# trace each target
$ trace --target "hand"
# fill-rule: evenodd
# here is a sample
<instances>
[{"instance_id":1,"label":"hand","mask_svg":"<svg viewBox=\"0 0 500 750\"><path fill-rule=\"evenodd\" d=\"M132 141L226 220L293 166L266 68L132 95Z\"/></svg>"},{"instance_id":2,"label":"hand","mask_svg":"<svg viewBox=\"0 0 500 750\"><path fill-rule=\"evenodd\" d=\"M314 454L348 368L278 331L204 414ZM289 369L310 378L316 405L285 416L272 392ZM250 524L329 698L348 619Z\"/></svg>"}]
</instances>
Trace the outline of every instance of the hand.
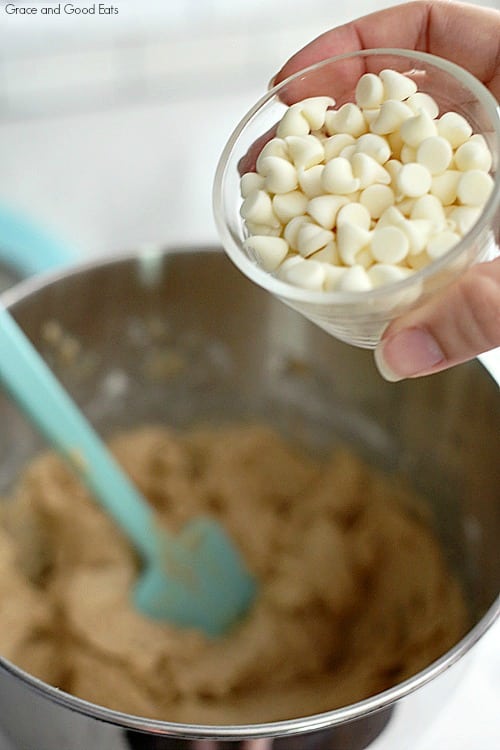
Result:
<instances>
[{"instance_id":1,"label":"hand","mask_svg":"<svg viewBox=\"0 0 500 750\"><path fill-rule=\"evenodd\" d=\"M394 47L426 51L448 59L467 69L486 85L496 98L500 100L500 11L453 2L419 0L374 13L323 34L294 55L273 79L274 84L310 65L332 56L362 49ZM471 267L459 280L447 287L437 299L400 317L388 326L375 353L375 358L381 374L391 381L433 373L471 359L478 354L500 345L500 258ZM497 243L500 236L498 225L495 229Z\"/></svg>"}]
</instances>

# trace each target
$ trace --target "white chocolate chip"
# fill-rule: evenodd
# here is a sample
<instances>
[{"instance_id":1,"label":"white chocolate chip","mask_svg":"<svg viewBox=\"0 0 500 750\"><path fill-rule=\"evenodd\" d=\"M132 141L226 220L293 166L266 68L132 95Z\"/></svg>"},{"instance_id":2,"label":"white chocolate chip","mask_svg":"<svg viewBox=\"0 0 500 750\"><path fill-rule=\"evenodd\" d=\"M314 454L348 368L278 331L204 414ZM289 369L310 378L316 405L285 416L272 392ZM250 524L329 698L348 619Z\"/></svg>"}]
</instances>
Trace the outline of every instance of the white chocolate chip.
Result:
<instances>
[{"instance_id":1,"label":"white chocolate chip","mask_svg":"<svg viewBox=\"0 0 500 750\"><path fill-rule=\"evenodd\" d=\"M361 109L354 103L346 103L337 110L330 110L326 113L325 124L326 130L329 135L336 133L346 133L355 137L359 136L367 131L367 124L363 116Z\"/></svg>"},{"instance_id":2,"label":"white chocolate chip","mask_svg":"<svg viewBox=\"0 0 500 750\"><path fill-rule=\"evenodd\" d=\"M361 265L357 264L347 269L343 275L340 278L337 285L337 289L341 291L350 291L357 292L368 291L373 288L371 281L366 270Z\"/></svg>"},{"instance_id":3,"label":"white chocolate chip","mask_svg":"<svg viewBox=\"0 0 500 750\"><path fill-rule=\"evenodd\" d=\"M429 257L434 260L442 256L455 245L460 241L460 236L454 232L448 231L444 231L434 235L429 241L426 250Z\"/></svg>"},{"instance_id":4,"label":"white chocolate chip","mask_svg":"<svg viewBox=\"0 0 500 750\"><path fill-rule=\"evenodd\" d=\"M372 157L365 153L361 152L355 152L351 158L351 162L353 174L359 181L359 187L363 189L375 183L379 183L388 185L391 181L391 177L384 167L380 164Z\"/></svg>"},{"instance_id":5,"label":"white chocolate chip","mask_svg":"<svg viewBox=\"0 0 500 750\"><path fill-rule=\"evenodd\" d=\"M481 208L469 206L458 206L453 208L453 209L448 216L448 220L452 228L457 231L460 235L464 235L472 228L479 218L482 212Z\"/></svg>"},{"instance_id":6,"label":"white chocolate chip","mask_svg":"<svg viewBox=\"0 0 500 750\"><path fill-rule=\"evenodd\" d=\"M311 130L318 130L323 127L325 120L325 115L328 108L335 105L335 101L333 98L325 96L318 96L305 99L300 102L300 110L302 114L308 122Z\"/></svg>"},{"instance_id":7,"label":"white chocolate chip","mask_svg":"<svg viewBox=\"0 0 500 750\"><path fill-rule=\"evenodd\" d=\"M395 226L386 226L388 227L376 228L373 232L371 242L371 251L374 259L382 263L390 263L395 264L399 263L405 259L409 250L409 241L405 233Z\"/></svg>"},{"instance_id":8,"label":"white chocolate chip","mask_svg":"<svg viewBox=\"0 0 500 750\"><path fill-rule=\"evenodd\" d=\"M245 198L241 206L240 211L242 218L255 223L262 224L272 227L278 226L280 222L275 215L273 211L271 198L265 190L254 190Z\"/></svg>"},{"instance_id":9,"label":"white chocolate chip","mask_svg":"<svg viewBox=\"0 0 500 750\"><path fill-rule=\"evenodd\" d=\"M368 247L362 248L356 257L356 264L363 266L363 268L368 269L373 265L374 261L370 248Z\"/></svg>"},{"instance_id":10,"label":"white chocolate chip","mask_svg":"<svg viewBox=\"0 0 500 750\"><path fill-rule=\"evenodd\" d=\"M378 118L380 111L380 107L375 109L363 109L363 115L366 121L369 131L371 128L371 124Z\"/></svg>"},{"instance_id":11,"label":"white chocolate chip","mask_svg":"<svg viewBox=\"0 0 500 750\"><path fill-rule=\"evenodd\" d=\"M299 252L303 257L307 257L324 247L333 240L333 233L314 223L304 223L298 228L297 239L297 248Z\"/></svg>"},{"instance_id":12,"label":"white chocolate chip","mask_svg":"<svg viewBox=\"0 0 500 750\"><path fill-rule=\"evenodd\" d=\"M359 189L359 180L354 178L351 163L346 159L342 157L336 157L328 162L325 166L321 178L322 185L325 191L334 194L347 195Z\"/></svg>"},{"instance_id":13,"label":"white chocolate chip","mask_svg":"<svg viewBox=\"0 0 500 750\"><path fill-rule=\"evenodd\" d=\"M344 196L332 195L328 194L319 196L311 199L307 205L307 212L318 224L326 229L331 229L335 226L338 212L342 207L349 203L348 198Z\"/></svg>"},{"instance_id":14,"label":"white chocolate chip","mask_svg":"<svg viewBox=\"0 0 500 750\"><path fill-rule=\"evenodd\" d=\"M395 185L395 181L398 173L402 166L402 164L399 160L395 159L391 159L385 163L384 168L390 176L392 185Z\"/></svg>"},{"instance_id":15,"label":"white chocolate chip","mask_svg":"<svg viewBox=\"0 0 500 750\"><path fill-rule=\"evenodd\" d=\"M430 222L423 220L411 220L402 216L400 222L389 225L385 225L381 227L379 223L376 228L383 228L390 226L395 227L405 235L408 241L408 254L417 253L425 248L430 235L434 230L434 225Z\"/></svg>"},{"instance_id":16,"label":"white chocolate chip","mask_svg":"<svg viewBox=\"0 0 500 750\"><path fill-rule=\"evenodd\" d=\"M351 145L345 146L340 153L340 156L349 160L351 160L351 159L353 155L356 151L356 146L357 145L353 144Z\"/></svg>"},{"instance_id":17,"label":"white chocolate chip","mask_svg":"<svg viewBox=\"0 0 500 750\"><path fill-rule=\"evenodd\" d=\"M433 119L437 118L439 114L439 107L436 101L428 94L424 92L418 92L408 97L405 103L412 109L415 114L418 114L420 111L425 110L429 116Z\"/></svg>"},{"instance_id":18,"label":"white chocolate chip","mask_svg":"<svg viewBox=\"0 0 500 750\"><path fill-rule=\"evenodd\" d=\"M297 172L293 164L288 160L275 156L267 156L260 162L260 173L265 179L265 188L272 193L287 193L294 190L297 186L298 182Z\"/></svg>"},{"instance_id":19,"label":"white chocolate chip","mask_svg":"<svg viewBox=\"0 0 500 750\"><path fill-rule=\"evenodd\" d=\"M356 153L364 153L372 157L380 164L384 164L391 157L391 150L388 141L382 136L371 133L366 133L359 137L356 144Z\"/></svg>"},{"instance_id":20,"label":"white chocolate chip","mask_svg":"<svg viewBox=\"0 0 500 750\"><path fill-rule=\"evenodd\" d=\"M385 92L382 80L376 74L368 73L361 76L356 86L355 93L356 102L360 108L367 109L378 108L384 99Z\"/></svg>"},{"instance_id":21,"label":"white chocolate chip","mask_svg":"<svg viewBox=\"0 0 500 750\"><path fill-rule=\"evenodd\" d=\"M477 133L472 135L471 135L468 142L471 142L476 143L487 149L489 149L488 143L486 139L483 135Z\"/></svg>"},{"instance_id":22,"label":"white chocolate chip","mask_svg":"<svg viewBox=\"0 0 500 750\"><path fill-rule=\"evenodd\" d=\"M348 202L345 206L341 207L337 215L336 223L338 228L344 223L354 224L365 230L369 230L371 223L371 217L369 212L365 206L360 203L354 202Z\"/></svg>"},{"instance_id":23,"label":"white chocolate chip","mask_svg":"<svg viewBox=\"0 0 500 750\"><path fill-rule=\"evenodd\" d=\"M337 228L337 246L340 257L345 265L352 265L356 263L356 256L363 248L369 245L371 237L371 233L359 226L348 222L344 222Z\"/></svg>"},{"instance_id":24,"label":"white chocolate chip","mask_svg":"<svg viewBox=\"0 0 500 750\"><path fill-rule=\"evenodd\" d=\"M327 138L323 143L324 151L324 158L326 162L340 155L342 151L346 146L355 145L356 140L352 135L345 133L338 133Z\"/></svg>"},{"instance_id":25,"label":"white chocolate chip","mask_svg":"<svg viewBox=\"0 0 500 750\"><path fill-rule=\"evenodd\" d=\"M383 135L387 135L395 131L398 131L402 123L407 119L414 116L413 111L405 104L400 100L389 99L382 104L378 117L371 123L371 131L376 134Z\"/></svg>"},{"instance_id":26,"label":"white chocolate chip","mask_svg":"<svg viewBox=\"0 0 500 750\"><path fill-rule=\"evenodd\" d=\"M268 236L258 236L254 235L246 239L244 243L244 248L252 254L253 254L259 265L269 272L275 271L288 254L289 249L288 244L283 238Z\"/></svg>"},{"instance_id":27,"label":"white chocolate chip","mask_svg":"<svg viewBox=\"0 0 500 750\"><path fill-rule=\"evenodd\" d=\"M303 224L308 223L312 223L310 217L303 215L301 216L296 216L289 221L284 228L283 233L284 238L288 243L291 249L298 251L298 247L297 243L299 231Z\"/></svg>"},{"instance_id":28,"label":"white chocolate chip","mask_svg":"<svg viewBox=\"0 0 500 750\"><path fill-rule=\"evenodd\" d=\"M256 169L260 174L260 168L263 160L266 158L271 156L285 159L289 159L288 149L285 141L281 138L273 138L264 145L257 158L256 163Z\"/></svg>"},{"instance_id":29,"label":"white chocolate chip","mask_svg":"<svg viewBox=\"0 0 500 750\"><path fill-rule=\"evenodd\" d=\"M419 270L425 267L430 263L430 259L425 250L423 252L408 255L406 261L409 267L414 270Z\"/></svg>"},{"instance_id":30,"label":"white chocolate chip","mask_svg":"<svg viewBox=\"0 0 500 750\"><path fill-rule=\"evenodd\" d=\"M399 210L399 209L394 206L391 206L385 210L381 216L377 224L377 227L388 226L400 226L405 223L405 218Z\"/></svg>"},{"instance_id":31,"label":"white chocolate chip","mask_svg":"<svg viewBox=\"0 0 500 750\"><path fill-rule=\"evenodd\" d=\"M249 234L252 235L280 236L282 227L280 225L272 227L264 224L259 224L259 223L246 220L245 224Z\"/></svg>"},{"instance_id":32,"label":"white chocolate chip","mask_svg":"<svg viewBox=\"0 0 500 750\"><path fill-rule=\"evenodd\" d=\"M321 179L324 169L324 165L320 164L305 170L298 170L298 181L301 189L308 198L311 198L322 195L324 192Z\"/></svg>"},{"instance_id":33,"label":"white chocolate chip","mask_svg":"<svg viewBox=\"0 0 500 750\"><path fill-rule=\"evenodd\" d=\"M455 155L455 164L458 170L465 171L476 169L488 172L491 168L492 164L492 155L488 148L477 141L471 139L457 148Z\"/></svg>"},{"instance_id":34,"label":"white chocolate chip","mask_svg":"<svg viewBox=\"0 0 500 750\"><path fill-rule=\"evenodd\" d=\"M340 263L340 259L337 248L335 240L331 240L322 248L320 250L313 254L312 259L326 263L338 265Z\"/></svg>"},{"instance_id":35,"label":"white chocolate chip","mask_svg":"<svg viewBox=\"0 0 500 750\"><path fill-rule=\"evenodd\" d=\"M323 130L311 130L311 135L319 139L324 146L324 142L329 138Z\"/></svg>"},{"instance_id":36,"label":"white chocolate chip","mask_svg":"<svg viewBox=\"0 0 500 750\"><path fill-rule=\"evenodd\" d=\"M307 119L296 105L292 105L285 113L279 123L277 129L277 136L281 138L292 135L305 135L310 133L310 125Z\"/></svg>"},{"instance_id":37,"label":"white chocolate chip","mask_svg":"<svg viewBox=\"0 0 500 750\"><path fill-rule=\"evenodd\" d=\"M340 281L343 276L348 270L347 268L342 266L337 265L333 265L326 264L324 267L325 276L324 283L324 289L327 291L333 291L338 290Z\"/></svg>"},{"instance_id":38,"label":"white chocolate chip","mask_svg":"<svg viewBox=\"0 0 500 750\"><path fill-rule=\"evenodd\" d=\"M433 195L428 194L417 199L411 212L410 217L412 220L417 219L425 219L433 222L435 226L435 231L441 231L446 225L446 219L442 205L438 198Z\"/></svg>"},{"instance_id":39,"label":"white chocolate chip","mask_svg":"<svg viewBox=\"0 0 500 750\"><path fill-rule=\"evenodd\" d=\"M348 200L350 202L359 202L359 199L361 192L360 190L357 190L352 193L348 194L345 196Z\"/></svg>"},{"instance_id":40,"label":"white chocolate chip","mask_svg":"<svg viewBox=\"0 0 500 750\"><path fill-rule=\"evenodd\" d=\"M322 290L325 276L324 264L313 260L304 260L304 259L284 269L282 273L282 278L295 286L301 287L310 290Z\"/></svg>"},{"instance_id":41,"label":"white chocolate chip","mask_svg":"<svg viewBox=\"0 0 500 750\"><path fill-rule=\"evenodd\" d=\"M265 181L263 176L255 172L248 172L243 174L240 181L240 187L241 197L246 198L252 191L263 189Z\"/></svg>"},{"instance_id":42,"label":"white chocolate chip","mask_svg":"<svg viewBox=\"0 0 500 750\"><path fill-rule=\"evenodd\" d=\"M448 140L454 150L467 141L472 134L472 128L465 118L456 112L446 112L437 121L438 134Z\"/></svg>"},{"instance_id":43,"label":"white chocolate chip","mask_svg":"<svg viewBox=\"0 0 500 750\"><path fill-rule=\"evenodd\" d=\"M414 94L417 90L417 85L414 80L398 72L391 69L385 69L380 72L379 75L383 83L384 89L384 100L393 99L401 101Z\"/></svg>"},{"instance_id":44,"label":"white chocolate chip","mask_svg":"<svg viewBox=\"0 0 500 750\"><path fill-rule=\"evenodd\" d=\"M324 158L324 148L320 140L312 135L305 135L301 136L287 136L285 139L291 158L296 167L300 169L308 169L321 163Z\"/></svg>"},{"instance_id":45,"label":"white chocolate chip","mask_svg":"<svg viewBox=\"0 0 500 750\"><path fill-rule=\"evenodd\" d=\"M300 190L294 190L290 192L275 195L272 200L273 210L278 219L284 224L288 223L294 216L298 216L305 214L308 202L308 198Z\"/></svg>"},{"instance_id":46,"label":"white chocolate chip","mask_svg":"<svg viewBox=\"0 0 500 750\"><path fill-rule=\"evenodd\" d=\"M409 217L414 206L416 198L404 198L399 200L397 204L399 210L405 217Z\"/></svg>"},{"instance_id":47,"label":"white chocolate chip","mask_svg":"<svg viewBox=\"0 0 500 750\"><path fill-rule=\"evenodd\" d=\"M440 136L431 136L420 143L417 149L416 157L416 161L426 167L431 175L441 174L447 170L453 158L453 151L448 141L444 138Z\"/></svg>"},{"instance_id":48,"label":"white chocolate chip","mask_svg":"<svg viewBox=\"0 0 500 750\"><path fill-rule=\"evenodd\" d=\"M431 186L430 193L439 199L443 206L447 206L452 204L456 201L457 195L457 190L458 182L461 176L461 172L457 170L448 170L443 173L433 177Z\"/></svg>"},{"instance_id":49,"label":"white chocolate chip","mask_svg":"<svg viewBox=\"0 0 500 750\"><path fill-rule=\"evenodd\" d=\"M373 286L375 288L396 282L406 278L414 273L411 269L405 268L391 264L381 263L375 263L368 271L368 275Z\"/></svg>"},{"instance_id":50,"label":"white chocolate chip","mask_svg":"<svg viewBox=\"0 0 500 750\"><path fill-rule=\"evenodd\" d=\"M462 204L473 206L481 206L486 203L494 186L493 178L487 173L480 170L470 170L461 174L457 187L457 197Z\"/></svg>"},{"instance_id":51,"label":"white chocolate chip","mask_svg":"<svg viewBox=\"0 0 500 750\"><path fill-rule=\"evenodd\" d=\"M429 190L431 186L432 178L428 169L422 165L417 163L409 163L403 165L399 171L396 178L396 186L398 191L403 195L410 197L419 197L425 195Z\"/></svg>"},{"instance_id":52,"label":"white chocolate chip","mask_svg":"<svg viewBox=\"0 0 500 750\"><path fill-rule=\"evenodd\" d=\"M374 184L362 191L360 198L360 202L367 210L372 219L378 219L388 207L394 204L395 200L394 192L388 185Z\"/></svg>"},{"instance_id":53,"label":"white chocolate chip","mask_svg":"<svg viewBox=\"0 0 500 750\"><path fill-rule=\"evenodd\" d=\"M386 136L391 152L392 159L400 160L401 151L405 144L401 137L400 131L398 130Z\"/></svg>"},{"instance_id":54,"label":"white chocolate chip","mask_svg":"<svg viewBox=\"0 0 500 750\"><path fill-rule=\"evenodd\" d=\"M403 140L406 144L416 149L424 139L438 134L436 123L425 110L421 110L419 113L408 119L403 122L400 129L400 133Z\"/></svg>"},{"instance_id":55,"label":"white chocolate chip","mask_svg":"<svg viewBox=\"0 0 500 750\"><path fill-rule=\"evenodd\" d=\"M283 280L286 280L286 275L287 271L295 265L302 263L304 259L300 255L296 254L289 254L283 261L276 271L276 277Z\"/></svg>"},{"instance_id":56,"label":"white chocolate chip","mask_svg":"<svg viewBox=\"0 0 500 750\"><path fill-rule=\"evenodd\" d=\"M432 221L424 219L412 219L404 222L400 227L407 237L409 241L409 254L420 254L426 247L430 237L435 230L435 226Z\"/></svg>"},{"instance_id":57,"label":"white chocolate chip","mask_svg":"<svg viewBox=\"0 0 500 750\"><path fill-rule=\"evenodd\" d=\"M403 164L416 162L417 153L417 149L412 147L407 144L403 144L403 145L400 151L400 159Z\"/></svg>"}]
</instances>

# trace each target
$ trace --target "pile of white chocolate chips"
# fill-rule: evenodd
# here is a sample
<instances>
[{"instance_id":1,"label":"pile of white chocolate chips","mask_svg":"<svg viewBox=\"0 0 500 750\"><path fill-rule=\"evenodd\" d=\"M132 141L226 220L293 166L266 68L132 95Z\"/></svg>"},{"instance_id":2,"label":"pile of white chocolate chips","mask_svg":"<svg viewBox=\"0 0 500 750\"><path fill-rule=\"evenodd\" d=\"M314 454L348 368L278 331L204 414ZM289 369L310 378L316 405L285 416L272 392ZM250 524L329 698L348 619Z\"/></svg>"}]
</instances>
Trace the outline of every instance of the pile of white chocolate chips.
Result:
<instances>
[{"instance_id":1,"label":"pile of white chocolate chips","mask_svg":"<svg viewBox=\"0 0 500 750\"><path fill-rule=\"evenodd\" d=\"M277 127L276 135L264 145L256 161L255 170L242 175L241 181L242 206L240 210L248 234L244 247L262 268L290 284L312 290L364 291L406 278L449 251L474 226L493 188L491 152L482 134L474 134L471 124L460 114L451 110L440 115L436 101L428 94L418 91L414 79L388 68L377 75L368 72L357 81L355 100L335 109L335 100L326 96L311 97L289 106Z\"/></svg>"}]
</instances>

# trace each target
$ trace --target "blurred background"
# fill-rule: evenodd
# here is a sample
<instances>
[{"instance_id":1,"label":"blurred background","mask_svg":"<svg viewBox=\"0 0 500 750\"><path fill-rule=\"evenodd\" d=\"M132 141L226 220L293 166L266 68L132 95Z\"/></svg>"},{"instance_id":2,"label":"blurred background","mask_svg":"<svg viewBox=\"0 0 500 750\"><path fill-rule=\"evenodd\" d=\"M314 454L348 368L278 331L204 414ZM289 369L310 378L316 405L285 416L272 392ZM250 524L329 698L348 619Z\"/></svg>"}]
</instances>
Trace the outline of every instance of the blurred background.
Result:
<instances>
[{"instance_id":1,"label":"blurred background","mask_svg":"<svg viewBox=\"0 0 500 750\"><path fill-rule=\"evenodd\" d=\"M369 12L398 3L387 0L352 0L344 3L328 0L139 0L113 0L118 13L96 14L27 15L7 12L6 3L0 1L0 204L16 209L42 225L86 257L127 250L151 243L170 244L217 243L211 206L211 186L217 162L227 138L247 109L264 93L269 81L289 56L323 31ZM497 626L477 652L476 661L465 682L439 724L431 728L420 750L437 748L496 750L500 745L500 633ZM57 3L16 2L18 9ZM498 8L500 0L486 0L480 4ZM92 3L74 0L75 8L91 7ZM404 739L394 741L397 750L407 745Z\"/></svg>"}]
</instances>

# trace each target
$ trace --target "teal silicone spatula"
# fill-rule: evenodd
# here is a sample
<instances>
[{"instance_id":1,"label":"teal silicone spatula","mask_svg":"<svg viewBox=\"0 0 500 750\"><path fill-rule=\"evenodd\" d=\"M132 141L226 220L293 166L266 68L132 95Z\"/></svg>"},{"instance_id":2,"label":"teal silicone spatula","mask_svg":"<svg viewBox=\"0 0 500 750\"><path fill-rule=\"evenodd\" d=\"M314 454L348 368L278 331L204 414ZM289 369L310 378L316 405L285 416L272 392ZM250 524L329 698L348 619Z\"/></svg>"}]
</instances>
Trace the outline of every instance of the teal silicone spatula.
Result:
<instances>
[{"instance_id":1,"label":"teal silicone spatula","mask_svg":"<svg viewBox=\"0 0 500 750\"><path fill-rule=\"evenodd\" d=\"M147 616L182 626L199 628L212 637L222 634L248 611L256 592L256 584L224 530L213 520L201 517L190 522L177 534L172 534L158 524L152 509L126 476L93 429L7 310L0 308L0 381L28 417L52 444L70 463L108 514L116 521L142 558L143 568L132 594L135 607Z\"/></svg>"}]
</instances>

